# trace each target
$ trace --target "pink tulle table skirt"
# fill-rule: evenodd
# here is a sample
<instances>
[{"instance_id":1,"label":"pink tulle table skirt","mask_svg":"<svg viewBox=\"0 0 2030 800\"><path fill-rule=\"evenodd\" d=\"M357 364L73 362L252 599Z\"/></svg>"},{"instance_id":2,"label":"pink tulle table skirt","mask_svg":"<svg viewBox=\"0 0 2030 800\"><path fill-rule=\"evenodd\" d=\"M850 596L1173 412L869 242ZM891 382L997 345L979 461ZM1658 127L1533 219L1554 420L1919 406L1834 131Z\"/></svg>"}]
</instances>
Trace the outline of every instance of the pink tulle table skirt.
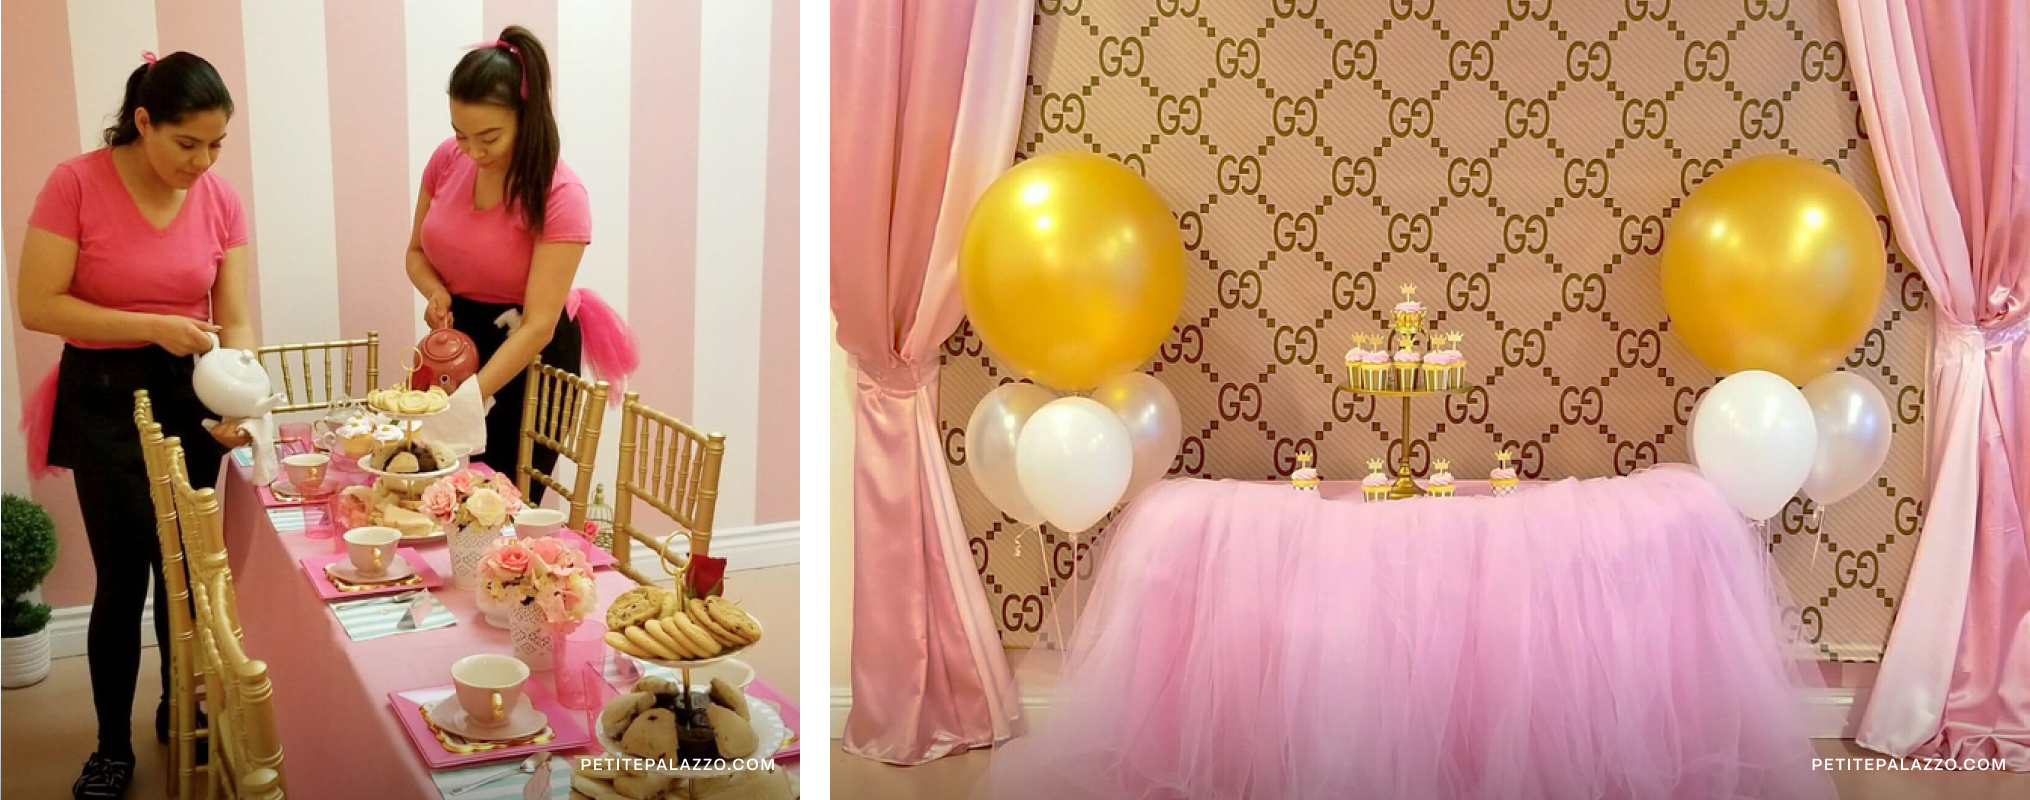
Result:
<instances>
[{"instance_id":1,"label":"pink tulle table skirt","mask_svg":"<svg viewBox=\"0 0 2030 800\"><path fill-rule=\"evenodd\" d=\"M1375 798L1379 800L1643 798L1833 798L1831 779L1809 767L1813 752L1803 730L1802 681L1779 634L1775 583L1759 542L1713 487L1688 469L1662 467L1624 478L1535 485L1508 497L1462 497L1362 504L1355 491L1298 492L1284 485L1178 480L1152 488L1113 526L1045 723L1000 748L976 796L1006 800Z\"/></svg>"}]
</instances>

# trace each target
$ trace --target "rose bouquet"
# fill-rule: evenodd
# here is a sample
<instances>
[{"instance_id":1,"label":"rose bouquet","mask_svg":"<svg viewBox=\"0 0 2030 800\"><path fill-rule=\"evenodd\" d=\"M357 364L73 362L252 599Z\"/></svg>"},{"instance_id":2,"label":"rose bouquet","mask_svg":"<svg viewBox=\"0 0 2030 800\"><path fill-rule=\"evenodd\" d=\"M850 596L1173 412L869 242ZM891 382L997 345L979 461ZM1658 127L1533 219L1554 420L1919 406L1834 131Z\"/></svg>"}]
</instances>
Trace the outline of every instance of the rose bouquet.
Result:
<instances>
[{"instance_id":1,"label":"rose bouquet","mask_svg":"<svg viewBox=\"0 0 2030 800\"><path fill-rule=\"evenodd\" d=\"M494 473L489 477L475 471L463 470L438 480L429 486L421 497L422 511L442 524L463 528L475 526L496 530L502 528L513 515L525 509L522 498L514 483L501 473Z\"/></svg>"},{"instance_id":2,"label":"rose bouquet","mask_svg":"<svg viewBox=\"0 0 2030 800\"><path fill-rule=\"evenodd\" d=\"M554 628L569 630L595 611L597 599L591 566L584 553L572 544L555 537L528 539L501 539L492 544L480 567L482 601L503 606L529 606L540 612L543 621Z\"/></svg>"}]
</instances>

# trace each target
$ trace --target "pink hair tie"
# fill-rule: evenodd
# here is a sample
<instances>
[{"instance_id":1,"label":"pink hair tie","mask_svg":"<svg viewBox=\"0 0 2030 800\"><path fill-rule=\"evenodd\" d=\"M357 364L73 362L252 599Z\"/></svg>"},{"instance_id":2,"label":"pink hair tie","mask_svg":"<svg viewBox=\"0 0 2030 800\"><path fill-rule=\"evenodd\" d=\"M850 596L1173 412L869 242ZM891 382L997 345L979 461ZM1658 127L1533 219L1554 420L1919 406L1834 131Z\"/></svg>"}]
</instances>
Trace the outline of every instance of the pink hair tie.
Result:
<instances>
[{"instance_id":1,"label":"pink hair tie","mask_svg":"<svg viewBox=\"0 0 2030 800\"><path fill-rule=\"evenodd\" d=\"M518 48L504 40L498 39L494 41L472 45L467 49L475 49L495 47L507 50L514 59L521 70L520 91L520 97L523 101L528 99L528 92L526 66L523 62Z\"/></svg>"},{"instance_id":2,"label":"pink hair tie","mask_svg":"<svg viewBox=\"0 0 2030 800\"><path fill-rule=\"evenodd\" d=\"M151 51L144 51L141 56L143 61L149 66L151 67L157 64L159 58Z\"/></svg>"}]
</instances>

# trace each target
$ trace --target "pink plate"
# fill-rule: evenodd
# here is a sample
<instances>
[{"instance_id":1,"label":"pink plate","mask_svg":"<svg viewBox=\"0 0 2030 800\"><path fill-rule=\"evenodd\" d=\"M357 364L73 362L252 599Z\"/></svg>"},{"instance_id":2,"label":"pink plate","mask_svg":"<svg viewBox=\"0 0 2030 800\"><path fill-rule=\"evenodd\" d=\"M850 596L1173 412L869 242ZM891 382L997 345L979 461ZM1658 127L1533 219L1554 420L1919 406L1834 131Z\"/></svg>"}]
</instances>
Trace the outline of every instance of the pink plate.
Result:
<instances>
[{"instance_id":1,"label":"pink plate","mask_svg":"<svg viewBox=\"0 0 2030 800\"><path fill-rule=\"evenodd\" d=\"M450 684L389 693L391 707L430 770L440 770L523 757L536 752L568 753L585 747L593 741L585 722L585 713L571 711L560 706L540 679L532 679L524 683L524 692L535 708L546 716L556 738L545 742L493 749L471 754L458 754L446 749L432 733L421 712L423 706L433 703L455 691Z\"/></svg>"},{"instance_id":2,"label":"pink plate","mask_svg":"<svg viewBox=\"0 0 2030 800\"><path fill-rule=\"evenodd\" d=\"M305 574L320 598L328 602L386 595L418 589L432 589L443 585L443 579L425 560L420 554L411 548L403 547L397 549L397 555L414 568L423 581L419 584L390 584L357 591L341 591L326 574L325 565L348 559L345 553L328 553L304 557L300 563Z\"/></svg>"}]
</instances>

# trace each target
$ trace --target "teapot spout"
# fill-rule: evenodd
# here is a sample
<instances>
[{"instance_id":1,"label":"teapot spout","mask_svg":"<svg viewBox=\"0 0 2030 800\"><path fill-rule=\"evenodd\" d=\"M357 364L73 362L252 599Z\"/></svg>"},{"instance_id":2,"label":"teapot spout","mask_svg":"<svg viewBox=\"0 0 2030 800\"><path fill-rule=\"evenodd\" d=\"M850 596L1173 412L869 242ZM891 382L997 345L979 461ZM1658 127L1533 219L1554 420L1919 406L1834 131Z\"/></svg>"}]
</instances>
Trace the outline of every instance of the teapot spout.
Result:
<instances>
[{"instance_id":1,"label":"teapot spout","mask_svg":"<svg viewBox=\"0 0 2030 800\"><path fill-rule=\"evenodd\" d=\"M258 415L264 416L270 414L277 408L281 407L285 401L284 395L277 393L261 400L257 406Z\"/></svg>"}]
</instances>

